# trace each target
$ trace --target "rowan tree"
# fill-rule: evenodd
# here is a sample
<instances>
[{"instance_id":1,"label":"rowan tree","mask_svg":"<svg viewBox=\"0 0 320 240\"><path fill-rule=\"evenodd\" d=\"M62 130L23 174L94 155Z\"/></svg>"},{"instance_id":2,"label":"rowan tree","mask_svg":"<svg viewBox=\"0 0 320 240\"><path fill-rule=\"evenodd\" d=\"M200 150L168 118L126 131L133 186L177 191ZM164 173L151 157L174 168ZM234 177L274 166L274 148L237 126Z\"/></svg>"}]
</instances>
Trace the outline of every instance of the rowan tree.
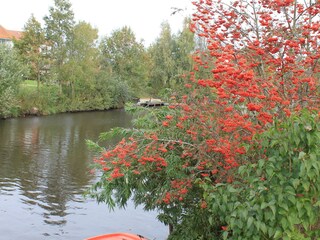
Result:
<instances>
[{"instance_id":1,"label":"rowan tree","mask_svg":"<svg viewBox=\"0 0 320 240\"><path fill-rule=\"evenodd\" d=\"M252 149L258 150L256 136L268 130L276 122L286 121L292 115L299 114L301 110L319 111L319 62L320 24L319 19L320 5L319 1L278 0L246 1L201 0L193 2L196 8L190 29L205 41L206 50L200 49L194 56L194 69L186 78L185 89L174 96L169 107L155 110L150 114L143 114L135 122L136 129L129 130L114 130L114 134L124 133L131 136L123 139L116 147L103 152L96 162L103 172L102 177L92 191L99 201L103 201L112 206L116 204L123 206L132 197L136 204L142 204L147 209L156 209L160 211L159 218L165 223L173 226L170 238L175 239L202 239L229 238L233 233L248 239L253 239L244 231L239 233L240 225L228 230L229 219L226 213L231 213L236 201L240 201L239 194L244 193L237 190L238 184L245 184L251 181L250 176L244 179L238 173L239 167L252 166L260 160L264 162L268 157L259 151L255 153ZM298 231L293 222L282 224L280 233L264 222L252 229L261 237L272 239L276 237L289 237L285 224L293 231ZM313 160L319 158L319 152L311 153L309 147L298 149L309 153ZM222 191L220 201L213 207L217 199L208 197L217 191ZM199 79L203 70L210 71L208 77ZM237 193L234 197L229 205L227 197ZM316 183L316 193L319 194L319 182ZM318 161L316 169L314 174L319 175ZM313 209L319 210L314 201ZM240 222L243 229L247 223ZM228 186L223 189L218 186Z\"/></svg>"}]
</instances>

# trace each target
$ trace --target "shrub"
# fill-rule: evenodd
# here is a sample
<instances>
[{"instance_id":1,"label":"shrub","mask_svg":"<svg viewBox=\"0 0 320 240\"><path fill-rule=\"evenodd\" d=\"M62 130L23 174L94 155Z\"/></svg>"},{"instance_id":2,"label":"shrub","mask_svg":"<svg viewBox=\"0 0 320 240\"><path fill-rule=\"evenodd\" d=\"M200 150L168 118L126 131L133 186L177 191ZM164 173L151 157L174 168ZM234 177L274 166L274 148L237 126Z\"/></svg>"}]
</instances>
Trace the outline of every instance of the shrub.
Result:
<instances>
[{"instance_id":1,"label":"shrub","mask_svg":"<svg viewBox=\"0 0 320 240\"><path fill-rule=\"evenodd\" d=\"M320 123L318 114L304 111L298 115L293 116L281 123L276 123L267 131L257 137L257 145L251 149L252 155L256 156L257 161L240 167L238 172L235 176L237 180L232 183L224 183L216 185L203 184L206 194L206 199L211 216L217 216L219 221L224 223L225 229L223 234L225 239L317 239L320 235L320 198ZM216 221L212 224L216 227Z\"/></svg>"},{"instance_id":2,"label":"shrub","mask_svg":"<svg viewBox=\"0 0 320 240\"><path fill-rule=\"evenodd\" d=\"M0 118L4 118L18 115L18 108L19 110L18 102L16 97L17 91L19 84L22 80L23 76L26 71L26 69L17 58L16 54L13 49L8 46L4 44L0 44Z\"/></svg>"},{"instance_id":3,"label":"shrub","mask_svg":"<svg viewBox=\"0 0 320 240\"><path fill-rule=\"evenodd\" d=\"M318 207L317 190L312 190L307 200L303 198L293 201L291 194L299 194L304 185L314 186L318 172L318 151L309 152L310 148L318 147L318 128L318 118L311 114L310 132L300 129L298 138L287 139L291 127L308 120L301 109L319 110L319 43L320 29L316 16L320 11L320 3L316 1L263 1L245 1L200 0L194 2L198 12L193 14L193 22L189 27L207 44L194 53L194 71L190 73L183 89L173 97L169 107L153 110L140 116L134 129L113 131L113 135L123 133L125 137L118 145L103 152L95 161L102 174L100 181L90 190L99 202L105 202L112 207L116 205L124 206L131 197L136 204L141 204L147 209L158 209L160 221L172 226L169 238L216 239L222 238L241 239L290 237L296 235L312 236L310 228L317 220L315 216ZM265 153L260 151L250 152L256 144L256 137L266 132L261 139ZM300 168L292 162L304 158L313 164ZM291 149L291 141L301 141L292 145L298 147L307 141L308 146L300 150ZM307 171L313 172L306 178L290 171ZM209 68L211 75L202 75L203 70ZM292 114L301 120L287 120ZM263 172L265 176L256 175L256 170ZM274 128L274 122L280 124L281 128ZM267 187L272 189L271 193L265 193ZM287 135L281 135L282 131L288 131ZM284 220L287 214L290 220Z\"/></svg>"}]
</instances>

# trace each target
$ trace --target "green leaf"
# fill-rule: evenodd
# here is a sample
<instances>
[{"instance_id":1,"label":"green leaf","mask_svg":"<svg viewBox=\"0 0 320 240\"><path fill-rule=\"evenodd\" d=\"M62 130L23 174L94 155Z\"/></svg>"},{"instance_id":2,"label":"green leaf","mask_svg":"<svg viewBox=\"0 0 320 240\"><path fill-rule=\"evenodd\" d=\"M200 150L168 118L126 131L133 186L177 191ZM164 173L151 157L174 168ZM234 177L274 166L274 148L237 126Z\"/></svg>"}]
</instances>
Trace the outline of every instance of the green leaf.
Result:
<instances>
[{"instance_id":1,"label":"green leaf","mask_svg":"<svg viewBox=\"0 0 320 240\"><path fill-rule=\"evenodd\" d=\"M262 222L261 225L261 229L264 234L268 233L267 232L267 228L266 224Z\"/></svg>"},{"instance_id":2,"label":"green leaf","mask_svg":"<svg viewBox=\"0 0 320 240\"><path fill-rule=\"evenodd\" d=\"M241 215L243 219L247 219L248 215L248 211L245 207L245 209L241 210Z\"/></svg>"},{"instance_id":3,"label":"green leaf","mask_svg":"<svg viewBox=\"0 0 320 240\"><path fill-rule=\"evenodd\" d=\"M270 167L269 166L266 170L268 176L272 177L274 173L274 169Z\"/></svg>"},{"instance_id":4,"label":"green leaf","mask_svg":"<svg viewBox=\"0 0 320 240\"><path fill-rule=\"evenodd\" d=\"M238 192L238 190L230 186L227 188L227 191L230 193L234 193Z\"/></svg>"},{"instance_id":5,"label":"green leaf","mask_svg":"<svg viewBox=\"0 0 320 240\"><path fill-rule=\"evenodd\" d=\"M299 218L295 215L297 214L292 214L288 216L288 220L291 226L292 225L299 224L301 222Z\"/></svg>"},{"instance_id":6,"label":"green leaf","mask_svg":"<svg viewBox=\"0 0 320 240\"><path fill-rule=\"evenodd\" d=\"M231 218L229 224L231 228L234 228L236 225L236 219L235 218Z\"/></svg>"},{"instance_id":7,"label":"green leaf","mask_svg":"<svg viewBox=\"0 0 320 240\"><path fill-rule=\"evenodd\" d=\"M264 212L264 216L266 221L268 221L276 218L274 217L272 212L268 210L267 210L265 211Z\"/></svg>"},{"instance_id":8,"label":"green leaf","mask_svg":"<svg viewBox=\"0 0 320 240\"><path fill-rule=\"evenodd\" d=\"M268 236L270 237L274 236L275 230L274 228L269 227L268 230Z\"/></svg>"},{"instance_id":9,"label":"green leaf","mask_svg":"<svg viewBox=\"0 0 320 240\"><path fill-rule=\"evenodd\" d=\"M317 155L314 153L310 153L309 156L310 156L310 160L316 162L317 162Z\"/></svg>"},{"instance_id":10,"label":"green leaf","mask_svg":"<svg viewBox=\"0 0 320 240\"><path fill-rule=\"evenodd\" d=\"M268 203L264 202L261 204L261 209L266 209L264 208L268 207Z\"/></svg>"},{"instance_id":11,"label":"green leaf","mask_svg":"<svg viewBox=\"0 0 320 240\"><path fill-rule=\"evenodd\" d=\"M248 219L247 223L247 227L250 228L252 224L254 219L252 219L254 218L250 216Z\"/></svg>"},{"instance_id":12,"label":"green leaf","mask_svg":"<svg viewBox=\"0 0 320 240\"><path fill-rule=\"evenodd\" d=\"M307 221L303 221L302 224L304 228L305 231L308 231L309 230L309 226L310 226L308 222Z\"/></svg>"},{"instance_id":13,"label":"green leaf","mask_svg":"<svg viewBox=\"0 0 320 240\"><path fill-rule=\"evenodd\" d=\"M277 239L281 237L282 236L282 232L280 230L276 230L275 234L274 235L274 239Z\"/></svg>"},{"instance_id":14,"label":"green leaf","mask_svg":"<svg viewBox=\"0 0 320 240\"><path fill-rule=\"evenodd\" d=\"M273 216L277 215L276 214L276 209L275 205L271 205L269 206L273 213Z\"/></svg>"},{"instance_id":15,"label":"green leaf","mask_svg":"<svg viewBox=\"0 0 320 240\"><path fill-rule=\"evenodd\" d=\"M304 159L304 158L306 155L306 153L302 151L300 152L299 153L299 158L300 160Z\"/></svg>"},{"instance_id":16,"label":"green leaf","mask_svg":"<svg viewBox=\"0 0 320 240\"><path fill-rule=\"evenodd\" d=\"M294 141L297 146L300 144L300 138L295 135L294 136Z\"/></svg>"},{"instance_id":17,"label":"green leaf","mask_svg":"<svg viewBox=\"0 0 320 240\"><path fill-rule=\"evenodd\" d=\"M299 177L305 177L306 171L305 165L302 163L300 166Z\"/></svg>"},{"instance_id":18,"label":"green leaf","mask_svg":"<svg viewBox=\"0 0 320 240\"><path fill-rule=\"evenodd\" d=\"M247 166L243 165L239 167L238 171L240 175L243 175L244 174L246 170L246 167Z\"/></svg>"},{"instance_id":19,"label":"green leaf","mask_svg":"<svg viewBox=\"0 0 320 240\"><path fill-rule=\"evenodd\" d=\"M298 179L294 179L292 182L292 184L295 190L296 188L297 190L298 184L299 186L300 180Z\"/></svg>"},{"instance_id":20,"label":"green leaf","mask_svg":"<svg viewBox=\"0 0 320 240\"><path fill-rule=\"evenodd\" d=\"M281 223L281 227L284 229L288 229L287 228L289 224L288 220L284 217L283 217L280 222Z\"/></svg>"},{"instance_id":21,"label":"green leaf","mask_svg":"<svg viewBox=\"0 0 320 240\"><path fill-rule=\"evenodd\" d=\"M265 165L266 161L264 159L260 159L258 162L258 167L261 168Z\"/></svg>"},{"instance_id":22,"label":"green leaf","mask_svg":"<svg viewBox=\"0 0 320 240\"><path fill-rule=\"evenodd\" d=\"M305 202L304 206L307 212L308 217L310 218L313 213L311 204L309 202Z\"/></svg>"},{"instance_id":23,"label":"green leaf","mask_svg":"<svg viewBox=\"0 0 320 240\"><path fill-rule=\"evenodd\" d=\"M224 231L222 235L223 239L227 239L228 237L228 232L226 231Z\"/></svg>"},{"instance_id":24,"label":"green leaf","mask_svg":"<svg viewBox=\"0 0 320 240\"><path fill-rule=\"evenodd\" d=\"M313 145L313 138L312 138L310 133L305 134L307 135L307 137L308 145L311 146Z\"/></svg>"},{"instance_id":25,"label":"green leaf","mask_svg":"<svg viewBox=\"0 0 320 240\"><path fill-rule=\"evenodd\" d=\"M303 182L302 181L302 185L305 191L308 192L310 187L310 182L305 182L307 181Z\"/></svg>"},{"instance_id":26,"label":"green leaf","mask_svg":"<svg viewBox=\"0 0 320 240\"><path fill-rule=\"evenodd\" d=\"M259 231L261 226L261 222L259 221L254 221L254 224L258 231Z\"/></svg>"},{"instance_id":27,"label":"green leaf","mask_svg":"<svg viewBox=\"0 0 320 240\"><path fill-rule=\"evenodd\" d=\"M296 205L298 211L299 217L302 217L304 213L304 211L302 211L302 203L298 201Z\"/></svg>"}]
</instances>

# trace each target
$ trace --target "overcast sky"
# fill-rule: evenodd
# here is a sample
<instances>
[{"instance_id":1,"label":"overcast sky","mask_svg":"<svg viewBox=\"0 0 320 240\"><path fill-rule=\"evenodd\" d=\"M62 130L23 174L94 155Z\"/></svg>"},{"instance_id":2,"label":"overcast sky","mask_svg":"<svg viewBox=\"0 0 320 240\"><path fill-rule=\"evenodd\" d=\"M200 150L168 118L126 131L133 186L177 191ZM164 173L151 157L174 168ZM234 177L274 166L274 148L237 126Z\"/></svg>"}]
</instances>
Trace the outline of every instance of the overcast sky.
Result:
<instances>
[{"instance_id":1,"label":"overcast sky","mask_svg":"<svg viewBox=\"0 0 320 240\"><path fill-rule=\"evenodd\" d=\"M134 32L138 40L143 39L147 46L151 43L159 36L161 23L166 20L170 23L173 32L175 33L182 27L183 19L186 15L191 15L193 7L190 0L70 0L76 21L82 20L88 22L94 27L98 28L100 36L110 35L111 32L124 26L129 26ZM54 5L54 0L2 0L1 4L0 25L9 30L22 30L25 24L33 13L37 20L43 24L43 17L49 14L49 7ZM177 7L187 10L174 15L170 15L173 12L172 7Z\"/></svg>"}]
</instances>

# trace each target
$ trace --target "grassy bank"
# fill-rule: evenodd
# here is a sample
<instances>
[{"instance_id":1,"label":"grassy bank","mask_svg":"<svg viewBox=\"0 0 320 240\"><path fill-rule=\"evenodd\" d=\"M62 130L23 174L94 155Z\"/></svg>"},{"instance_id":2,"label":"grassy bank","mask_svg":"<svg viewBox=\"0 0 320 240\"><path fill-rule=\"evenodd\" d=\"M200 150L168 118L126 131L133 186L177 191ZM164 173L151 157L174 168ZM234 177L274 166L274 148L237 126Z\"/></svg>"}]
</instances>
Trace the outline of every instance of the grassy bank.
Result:
<instances>
[{"instance_id":1,"label":"grassy bank","mask_svg":"<svg viewBox=\"0 0 320 240\"><path fill-rule=\"evenodd\" d=\"M18 96L19 104L19 116L36 115L47 115L65 112L93 111L96 110L104 110L122 107L119 105L115 105L113 100L108 91L104 92L97 93L88 89L84 93L72 98L68 92L61 90L59 85L53 84L40 84L39 89L36 81L30 80L26 80L20 84Z\"/></svg>"},{"instance_id":2,"label":"grassy bank","mask_svg":"<svg viewBox=\"0 0 320 240\"><path fill-rule=\"evenodd\" d=\"M63 97L60 96L59 91L59 87L55 85L48 85L40 84L39 89L38 89L36 81L26 80L20 85L19 92L18 96L20 105L20 112L21 116L33 114L45 115L54 114L60 112L64 112L66 109L63 108Z\"/></svg>"}]
</instances>

